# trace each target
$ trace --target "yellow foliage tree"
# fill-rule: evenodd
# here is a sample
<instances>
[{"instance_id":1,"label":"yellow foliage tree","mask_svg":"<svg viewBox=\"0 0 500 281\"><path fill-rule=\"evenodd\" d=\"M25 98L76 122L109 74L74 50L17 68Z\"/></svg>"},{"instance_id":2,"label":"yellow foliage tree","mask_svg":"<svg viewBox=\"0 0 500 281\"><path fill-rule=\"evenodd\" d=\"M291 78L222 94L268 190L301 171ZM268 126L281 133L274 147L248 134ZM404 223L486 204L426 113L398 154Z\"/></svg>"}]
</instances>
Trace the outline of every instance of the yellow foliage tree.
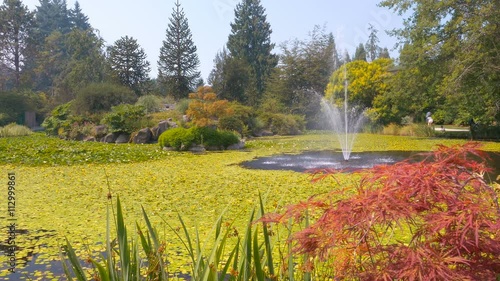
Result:
<instances>
[{"instance_id":1,"label":"yellow foliage tree","mask_svg":"<svg viewBox=\"0 0 500 281\"><path fill-rule=\"evenodd\" d=\"M217 95L213 91L213 89L209 86L202 86L197 89L197 92L189 94L190 103L186 113L188 117L192 120L193 125L200 127L205 127L210 126L217 125L218 120L222 117L228 116L232 114L232 110L229 105L227 100L217 100Z\"/></svg>"},{"instance_id":2,"label":"yellow foliage tree","mask_svg":"<svg viewBox=\"0 0 500 281\"><path fill-rule=\"evenodd\" d=\"M389 69L393 64L392 59L382 58L370 62L357 60L344 65L339 69L333 73L325 91L325 98L336 103L342 104L344 99L345 76L347 76L348 84L347 93L348 91L348 102L364 108L372 108L374 100L377 96L383 94L388 90L387 79L389 75Z\"/></svg>"}]
</instances>

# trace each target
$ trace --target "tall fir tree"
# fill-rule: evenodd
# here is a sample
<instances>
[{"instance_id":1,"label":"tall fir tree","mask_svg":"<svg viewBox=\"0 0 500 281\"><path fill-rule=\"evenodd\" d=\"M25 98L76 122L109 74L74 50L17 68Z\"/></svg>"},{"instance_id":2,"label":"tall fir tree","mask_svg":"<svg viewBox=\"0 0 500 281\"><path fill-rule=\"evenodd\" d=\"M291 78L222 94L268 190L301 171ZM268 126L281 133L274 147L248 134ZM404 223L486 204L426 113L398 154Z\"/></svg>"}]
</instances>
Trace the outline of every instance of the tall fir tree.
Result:
<instances>
[{"instance_id":1,"label":"tall fir tree","mask_svg":"<svg viewBox=\"0 0 500 281\"><path fill-rule=\"evenodd\" d=\"M88 30L92 28L89 22L89 18L83 13L79 3L77 0L74 5L74 8L70 10L69 18L72 27L75 28L83 30Z\"/></svg>"},{"instance_id":2,"label":"tall fir tree","mask_svg":"<svg viewBox=\"0 0 500 281\"><path fill-rule=\"evenodd\" d=\"M140 95L144 85L149 81L150 64L147 60L146 54L143 48L141 48L136 39L126 36L116 41L112 46L108 47L108 55L111 68L118 77L121 83L131 89L138 95Z\"/></svg>"},{"instance_id":3,"label":"tall fir tree","mask_svg":"<svg viewBox=\"0 0 500 281\"><path fill-rule=\"evenodd\" d=\"M377 36L377 31L374 26L370 24L368 29L370 32L368 39L365 45L366 56L369 61L373 61L379 57L381 52L381 49L378 44L379 40Z\"/></svg>"},{"instance_id":4,"label":"tall fir tree","mask_svg":"<svg viewBox=\"0 0 500 281\"><path fill-rule=\"evenodd\" d=\"M53 32L57 31L63 34L68 34L71 30L70 12L67 8L67 4L66 0L40 0L40 4L37 8L35 13L37 30L38 40L42 41Z\"/></svg>"},{"instance_id":5,"label":"tall fir tree","mask_svg":"<svg viewBox=\"0 0 500 281\"><path fill-rule=\"evenodd\" d=\"M247 99L250 104L257 105L265 90L265 83L271 74L273 69L277 64L278 59L276 55L270 53L275 46L271 42L270 36L272 32L270 25L267 21L264 9L258 0L243 0L235 7L235 18L233 23L231 23L231 33L228 38L227 47L232 57L239 59L245 62L248 66L251 78L247 86Z\"/></svg>"},{"instance_id":6,"label":"tall fir tree","mask_svg":"<svg viewBox=\"0 0 500 281\"><path fill-rule=\"evenodd\" d=\"M200 63L197 53L197 48L194 44L186 16L178 0L176 1L166 32L166 37L160 50L160 54L158 64L158 80L166 90L168 95L172 95L175 99L187 98L189 93L195 91L194 87L198 84L200 77L200 73L198 69Z\"/></svg>"},{"instance_id":7,"label":"tall fir tree","mask_svg":"<svg viewBox=\"0 0 500 281\"><path fill-rule=\"evenodd\" d=\"M12 80L12 84L16 87L20 86L21 73L24 69L26 56L26 52L30 38L30 34L34 21L33 14L28 9L20 0L4 0L4 4L0 6L0 67L4 69L5 74L13 74L12 78L4 77L0 80ZM1 84L7 84L7 81L5 81Z\"/></svg>"}]
</instances>

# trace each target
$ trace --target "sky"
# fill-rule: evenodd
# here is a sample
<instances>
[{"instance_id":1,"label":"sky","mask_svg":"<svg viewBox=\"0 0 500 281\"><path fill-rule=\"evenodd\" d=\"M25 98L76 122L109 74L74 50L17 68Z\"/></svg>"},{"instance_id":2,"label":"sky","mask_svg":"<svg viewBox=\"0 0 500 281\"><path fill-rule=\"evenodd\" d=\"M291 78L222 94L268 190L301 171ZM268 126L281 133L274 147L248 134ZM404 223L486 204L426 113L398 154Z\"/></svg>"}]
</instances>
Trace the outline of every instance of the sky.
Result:
<instances>
[{"instance_id":1,"label":"sky","mask_svg":"<svg viewBox=\"0 0 500 281\"><path fill-rule=\"evenodd\" d=\"M388 9L377 7L378 0L355 0L343 1L321 0L261 0L261 5L265 8L267 19L272 28L271 41L276 44L273 53L280 53L279 46L290 39L307 40L315 25L325 26L325 31L333 34L340 54L347 50L352 57L358 44L367 42L369 24L373 25L378 30L379 46L389 48L392 57L397 57L398 51L394 49L397 39L389 36L384 31L402 27L402 18ZM175 4L175 0L79 0L82 11L87 16L92 27L98 30L106 45L111 45L117 40L125 36L134 37L145 51L152 70L151 77L157 77L157 62L168 24ZM234 9L241 0L180 0L181 8L183 8L189 25L200 62L199 70L205 83L214 65L213 61L216 55L226 44L231 30L230 23L234 21ZM39 0L21 0L33 11L39 4ZM73 8L76 0L67 0L68 8Z\"/></svg>"}]
</instances>

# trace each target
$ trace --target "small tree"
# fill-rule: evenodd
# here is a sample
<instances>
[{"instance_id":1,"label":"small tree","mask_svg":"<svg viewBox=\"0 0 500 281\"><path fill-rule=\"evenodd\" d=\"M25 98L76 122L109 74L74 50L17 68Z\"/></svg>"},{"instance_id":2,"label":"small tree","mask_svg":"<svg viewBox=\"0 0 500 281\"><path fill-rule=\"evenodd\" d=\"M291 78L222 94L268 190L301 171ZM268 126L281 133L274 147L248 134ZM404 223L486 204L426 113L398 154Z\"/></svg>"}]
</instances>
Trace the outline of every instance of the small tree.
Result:
<instances>
[{"instance_id":1,"label":"small tree","mask_svg":"<svg viewBox=\"0 0 500 281\"><path fill-rule=\"evenodd\" d=\"M186 113L192 120L193 124L199 127L203 127L216 125L219 118L230 115L233 112L230 108L227 100L217 100L217 95L213 92L211 87L207 86L202 86L204 87L199 87L196 93L191 93L188 97L192 100L189 104L188 109Z\"/></svg>"},{"instance_id":2,"label":"small tree","mask_svg":"<svg viewBox=\"0 0 500 281\"><path fill-rule=\"evenodd\" d=\"M422 162L403 162L390 166L380 166L361 172L362 180L353 186L339 187L326 196L315 196L306 201L289 207L285 213L274 217L268 215L268 221L288 222L289 218L300 218L306 213L319 212L319 218L305 229L294 234L293 239L296 243L295 252L308 254L328 263L334 275L328 277L337 280L496 280L500 271L500 212L497 189L487 183L483 176L488 169L484 161L472 160L482 156L478 143L469 143L461 146L447 147L441 146ZM333 169L315 173L315 181L336 173ZM354 195L345 199L345 192L354 190Z\"/></svg>"}]
</instances>

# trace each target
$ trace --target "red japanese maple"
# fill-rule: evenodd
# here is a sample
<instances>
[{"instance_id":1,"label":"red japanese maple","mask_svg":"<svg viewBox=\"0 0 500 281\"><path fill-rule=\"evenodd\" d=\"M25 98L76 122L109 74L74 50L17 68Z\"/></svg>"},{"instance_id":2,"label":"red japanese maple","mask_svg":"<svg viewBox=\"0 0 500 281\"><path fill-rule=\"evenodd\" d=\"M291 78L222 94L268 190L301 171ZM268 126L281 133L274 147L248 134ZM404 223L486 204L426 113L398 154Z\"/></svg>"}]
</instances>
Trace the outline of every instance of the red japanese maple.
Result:
<instances>
[{"instance_id":1,"label":"red japanese maple","mask_svg":"<svg viewBox=\"0 0 500 281\"><path fill-rule=\"evenodd\" d=\"M379 166L361 172L361 181L353 186L337 188L326 196L315 196L304 202L291 206L282 214L267 217L266 221L285 222L290 218L300 218L306 211L320 211L320 217L307 228L294 234L292 239L295 244L295 252L317 257L327 262L327 266L333 269L335 279L360 280L495 280L500 273L500 211L497 191L483 176L488 170L478 143L468 143L464 145L450 147L440 146L420 162L406 161L392 165ZM314 173L314 181L337 174L335 170L324 170ZM355 189L355 194L349 198L337 199L344 191Z\"/></svg>"}]
</instances>

